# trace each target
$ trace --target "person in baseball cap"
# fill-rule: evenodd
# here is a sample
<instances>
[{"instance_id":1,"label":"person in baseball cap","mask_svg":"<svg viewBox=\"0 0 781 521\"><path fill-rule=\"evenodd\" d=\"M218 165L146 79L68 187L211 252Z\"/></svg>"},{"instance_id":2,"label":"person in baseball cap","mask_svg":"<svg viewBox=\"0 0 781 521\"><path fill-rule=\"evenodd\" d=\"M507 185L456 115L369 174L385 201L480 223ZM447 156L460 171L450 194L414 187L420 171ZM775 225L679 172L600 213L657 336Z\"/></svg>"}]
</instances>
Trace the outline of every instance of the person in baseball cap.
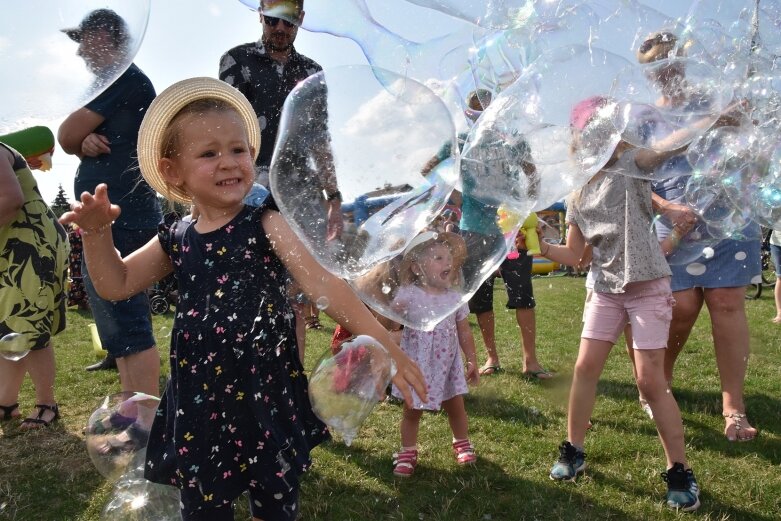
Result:
<instances>
[{"instance_id":1,"label":"person in baseball cap","mask_svg":"<svg viewBox=\"0 0 781 521\"><path fill-rule=\"evenodd\" d=\"M303 8L304 0L261 0L259 10L265 20L272 19L275 23L278 18L291 25L300 26L302 22L304 13Z\"/></svg>"}]
</instances>

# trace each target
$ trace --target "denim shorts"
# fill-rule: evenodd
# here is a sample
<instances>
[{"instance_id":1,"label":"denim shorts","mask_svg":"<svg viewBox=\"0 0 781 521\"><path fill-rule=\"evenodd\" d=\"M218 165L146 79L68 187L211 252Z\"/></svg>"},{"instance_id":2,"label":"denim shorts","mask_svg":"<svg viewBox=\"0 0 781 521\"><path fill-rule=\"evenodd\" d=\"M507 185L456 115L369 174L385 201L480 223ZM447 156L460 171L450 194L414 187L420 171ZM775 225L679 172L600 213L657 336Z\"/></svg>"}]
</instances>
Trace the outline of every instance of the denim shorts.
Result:
<instances>
[{"instance_id":1,"label":"denim shorts","mask_svg":"<svg viewBox=\"0 0 781 521\"><path fill-rule=\"evenodd\" d=\"M153 334L149 301L145 291L125 300L112 302L99 297L91 280L85 260L82 260L82 271L85 288L87 292L91 309L103 348L113 357L118 358L130 355L155 347L156 342ZM113 244L123 257L143 246L158 233L156 229L131 230L112 226Z\"/></svg>"},{"instance_id":2,"label":"denim shorts","mask_svg":"<svg viewBox=\"0 0 781 521\"><path fill-rule=\"evenodd\" d=\"M628 323L632 325L633 349L660 349L666 347L674 302L670 288L670 278L661 278L653 280L631 283L626 286L624 293L607 293L593 292L585 310L584 323L581 337L615 343Z\"/></svg>"},{"instance_id":3,"label":"denim shorts","mask_svg":"<svg viewBox=\"0 0 781 521\"><path fill-rule=\"evenodd\" d=\"M770 250L772 259L774 264L775 274L777 278L781 278L781 246L770 244Z\"/></svg>"}]
</instances>

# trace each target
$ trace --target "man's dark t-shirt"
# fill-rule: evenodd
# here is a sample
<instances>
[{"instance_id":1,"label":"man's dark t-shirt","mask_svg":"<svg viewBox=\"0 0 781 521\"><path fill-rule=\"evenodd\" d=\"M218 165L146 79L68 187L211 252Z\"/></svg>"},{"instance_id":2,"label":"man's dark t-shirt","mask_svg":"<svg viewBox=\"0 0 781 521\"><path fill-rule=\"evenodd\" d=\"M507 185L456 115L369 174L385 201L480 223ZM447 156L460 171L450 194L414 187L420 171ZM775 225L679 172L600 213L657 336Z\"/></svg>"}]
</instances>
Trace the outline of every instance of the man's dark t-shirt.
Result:
<instances>
[{"instance_id":1,"label":"man's dark t-shirt","mask_svg":"<svg viewBox=\"0 0 781 521\"><path fill-rule=\"evenodd\" d=\"M109 139L110 153L95 157L83 156L75 178L74 189L77 196L86 190L93 194L97 184L106 183L110 200L121 207L122 212L115 222L116 226L129 229L144 229L155 228L162 218L160 206L155 193L143 179L138 168L137 157L138 131L145 113L155 96L155 91L150 80L134 63L101 94L84 107L104 117L104 122L93 131Z\"/></svg>"}]
</instances>

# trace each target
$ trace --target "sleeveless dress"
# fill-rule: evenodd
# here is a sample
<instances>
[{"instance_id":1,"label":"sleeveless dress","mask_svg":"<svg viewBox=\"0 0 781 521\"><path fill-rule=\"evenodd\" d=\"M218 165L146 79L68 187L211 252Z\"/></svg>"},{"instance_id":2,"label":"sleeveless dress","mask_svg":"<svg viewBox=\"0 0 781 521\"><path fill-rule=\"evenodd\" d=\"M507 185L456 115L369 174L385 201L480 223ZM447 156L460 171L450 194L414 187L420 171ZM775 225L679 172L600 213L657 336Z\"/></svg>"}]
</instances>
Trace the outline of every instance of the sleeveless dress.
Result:
<instances>
[{"instance_id":1,"label":"sleeveless dress","mask_svg":"<svg viewBox=\"0 0 781 521\"><path fill-rule=\"evenodd\" d=\"M25 203L12 222L0 228L0 337L13 333L23 334L27 339L28 349L40 349L47 346L52 336L62 331L66 323L66 306L65 283L67 276L69 248L67 234L43 199L30 169L21 155L9 147L2 145L13 153L15 158L13 168L23 192Z\"/></svg>"},{"instance_id":2,"label":"sleeveless dress","mask_svg":"<svg viewBox=\"0 0 781 521\"><path fill-rule=\"evenodd\" d=\"M285 290L286 270L272 250L261 224L261 214L275 204L269 197L259 208L246 207L224 227L201 235L193 224L168 215L159 229L159 240L172 262L179 292L170 351L171 377L160 403L149 437L145 474L148 480L180 487L183 504L191 509L216 507L229 503L250 487L273 494L298 487L298 476L311 465L309 450L329 437L326 427L312 412L307 383L297 351L293 312L288 303Z\"/></svg>"}]
</instances>

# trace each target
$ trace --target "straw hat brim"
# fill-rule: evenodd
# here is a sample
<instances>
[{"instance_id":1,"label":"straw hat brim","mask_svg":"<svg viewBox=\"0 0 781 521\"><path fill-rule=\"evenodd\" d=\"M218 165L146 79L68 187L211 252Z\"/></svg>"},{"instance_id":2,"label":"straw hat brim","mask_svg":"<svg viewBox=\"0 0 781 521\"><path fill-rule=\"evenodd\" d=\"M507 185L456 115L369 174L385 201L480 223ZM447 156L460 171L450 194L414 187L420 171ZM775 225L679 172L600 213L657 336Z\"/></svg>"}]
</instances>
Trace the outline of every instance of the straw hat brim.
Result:
<instances>
[{"instance_id":1,"label":"straw hat brim","mask_svg":"<svg viewBox=\"0 0 781 521\"><path fill-rule=\"evenodd\" d=\"M190 205L192 198L181 188L167 183L159 168L165 132L174 117L187 105L194 101L202 99L216 99L228 103L237 111L244 123L250 145L254 151L253 161L260 151L261 137L257 117L253 108L247 99L239 90L220 80L208 77L196 77L177 82L166 89L155 98L148 109L140 126L138 140L138 160L142 176L155 191L170 200Z\"/></svg>"}]
</instances>

